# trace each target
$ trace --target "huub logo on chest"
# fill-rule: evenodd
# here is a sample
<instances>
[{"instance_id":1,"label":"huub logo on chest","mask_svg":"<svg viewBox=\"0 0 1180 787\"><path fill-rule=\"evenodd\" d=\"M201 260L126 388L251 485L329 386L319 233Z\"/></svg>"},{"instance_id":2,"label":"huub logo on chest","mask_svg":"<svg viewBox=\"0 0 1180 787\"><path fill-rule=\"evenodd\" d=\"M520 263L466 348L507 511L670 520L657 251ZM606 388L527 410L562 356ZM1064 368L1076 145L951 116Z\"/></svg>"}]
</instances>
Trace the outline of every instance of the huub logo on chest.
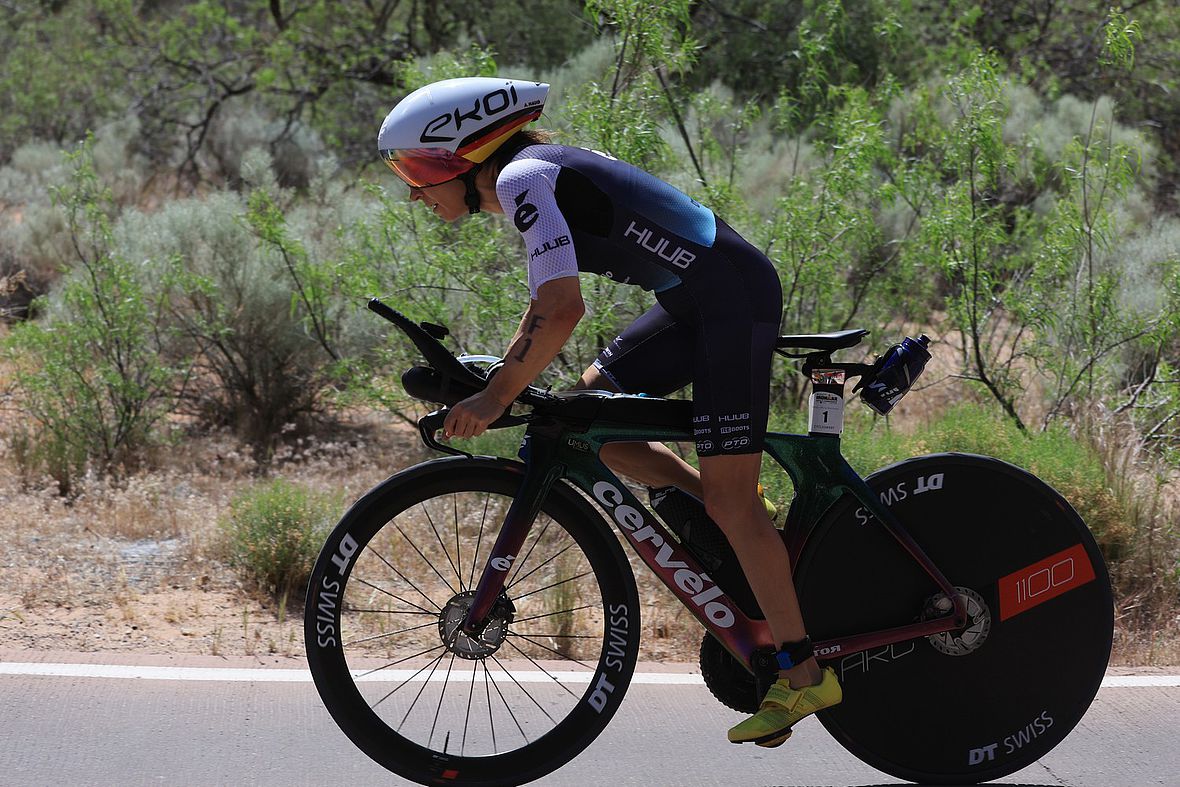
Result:
<instances>
[{"instance_id":1,"label":"huub logo on chest","mask_svg":"<svg viewBox=\"0 0 1180 787\"><path fill-rule=\"evenodd\" d=\"M680 268L687 268L696 258L695 254L678 245L673 248L668 238L661 236L655 236L650 228L637 226L636 221L632 221L622 237L627 238L633 238L637 244L646 250L655 254L661 258Z\"/></svg>"}]
</instances>

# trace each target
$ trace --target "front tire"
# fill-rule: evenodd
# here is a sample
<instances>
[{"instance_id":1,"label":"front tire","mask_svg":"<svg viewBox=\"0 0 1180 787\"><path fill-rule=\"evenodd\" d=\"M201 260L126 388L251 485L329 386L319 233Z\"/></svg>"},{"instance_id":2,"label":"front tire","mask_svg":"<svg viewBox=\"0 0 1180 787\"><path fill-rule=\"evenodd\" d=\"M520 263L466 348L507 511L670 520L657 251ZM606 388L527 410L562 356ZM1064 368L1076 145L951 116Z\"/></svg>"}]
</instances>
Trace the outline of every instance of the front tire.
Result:
<instances>
[{"instance_id":1,"label":"front tire","mask_svg":"<svg viewBox=\"0 0 1180 787\"><path fill-rule=\"evenodd\" d=\"M305 636L310 668L318 690L331 715L353 743L385 768L422 784L513 785L536 779L558 768L589 745L610 720L627 689L639 650L639 604L633 576L619 545L600 516L563 482L555 483L520 553L508 568L506 588L481 636L471 638L456 631L507 511L524 475L520 463L481 458L436 460L397 474L368 493L348 511L327 541L312 573L305 618Z\"/></svg>"}]
</instances>

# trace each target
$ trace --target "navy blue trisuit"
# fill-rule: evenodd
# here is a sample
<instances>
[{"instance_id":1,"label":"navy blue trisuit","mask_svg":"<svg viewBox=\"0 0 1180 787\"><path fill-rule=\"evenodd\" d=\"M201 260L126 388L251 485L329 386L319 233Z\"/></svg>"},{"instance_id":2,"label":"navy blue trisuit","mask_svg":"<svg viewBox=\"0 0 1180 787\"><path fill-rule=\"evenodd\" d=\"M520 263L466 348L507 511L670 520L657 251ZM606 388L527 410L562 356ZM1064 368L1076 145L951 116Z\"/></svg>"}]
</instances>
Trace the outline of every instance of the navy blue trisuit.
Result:
<instances>
[{"instance_id":1,"label":"navy blue trisuit","mask_svg":"<svg viewBox=\"0 0 1180 787\"><path fill-rule=\"evenodd\" d=\"M591 272L654 292L657 303L630 325L601 352L594 365L623 392L664 396L692 383L694 435L698 456L761 452L768 417L770 364L782 310L781 286L771 261L701 204L645 171L600 152L554 144L531 144L516 151L497 177L496 190L501 206L523 236L529 259L528 282L534 300L541 284L557 278Z\"/></svg>"}]
</instances>

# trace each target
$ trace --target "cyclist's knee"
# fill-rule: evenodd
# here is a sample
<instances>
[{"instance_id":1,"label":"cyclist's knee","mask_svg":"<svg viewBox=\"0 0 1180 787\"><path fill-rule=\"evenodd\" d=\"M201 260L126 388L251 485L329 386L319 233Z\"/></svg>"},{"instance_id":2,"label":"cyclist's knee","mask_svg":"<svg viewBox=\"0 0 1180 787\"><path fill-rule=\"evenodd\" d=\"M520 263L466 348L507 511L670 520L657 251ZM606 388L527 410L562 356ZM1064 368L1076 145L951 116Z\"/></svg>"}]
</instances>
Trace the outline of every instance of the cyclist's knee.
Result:
<instances>
[{"instance_id":1,"label":"cyclist's knee","mask_svg":"<svg viewBox=\"0 0 1180 787\"><path fill-rule=\"evenodd\" d=\"M710 518L727 532L735 528L741 528L752 522L758 510L764 510L755 489L737 489L732 487L719 489L706 486L704 490L704 500L706 511Z\"/></svg>"}]
</instances>

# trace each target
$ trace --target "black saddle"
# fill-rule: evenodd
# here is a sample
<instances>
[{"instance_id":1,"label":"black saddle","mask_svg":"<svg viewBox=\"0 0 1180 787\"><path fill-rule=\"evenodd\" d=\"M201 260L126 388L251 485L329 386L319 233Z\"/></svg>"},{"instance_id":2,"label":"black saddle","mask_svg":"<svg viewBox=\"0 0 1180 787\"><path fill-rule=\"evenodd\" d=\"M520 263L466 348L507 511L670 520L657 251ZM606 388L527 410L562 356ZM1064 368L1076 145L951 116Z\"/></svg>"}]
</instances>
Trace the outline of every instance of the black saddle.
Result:
<instances>
[{"instance_id":1,"label":"black saddle","mask_svg":"<svg viewBox=\"0 0 1180 787\"><path fill-rule=\"evenodd\" d=\"M821 334L787 335L778 337L775 344L776 349L781 350L790 348L795 349L806 349L824 351L832 351L852 347L860 343L863 338L869 334L869 330L861 329L852 329L841 331Z\"/></svg>"}]
</instances>

